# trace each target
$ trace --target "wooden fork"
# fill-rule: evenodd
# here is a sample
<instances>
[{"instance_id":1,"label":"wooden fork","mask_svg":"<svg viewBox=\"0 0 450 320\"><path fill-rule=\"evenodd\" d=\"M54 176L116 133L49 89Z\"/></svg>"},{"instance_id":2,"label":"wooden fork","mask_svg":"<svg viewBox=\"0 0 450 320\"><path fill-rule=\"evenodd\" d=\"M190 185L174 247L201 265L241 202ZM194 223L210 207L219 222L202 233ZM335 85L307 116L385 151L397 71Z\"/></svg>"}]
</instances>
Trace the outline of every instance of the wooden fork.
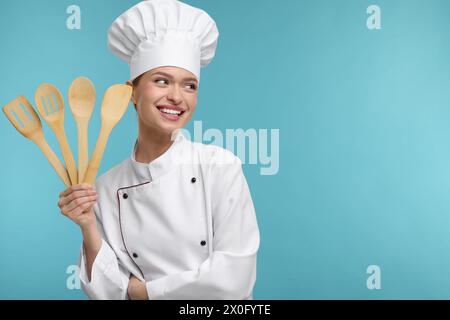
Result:
<instances>
[{"instance_id":1,"label":"wooden fork","mask_svg":"<svg viewBox=\"0 0 450 320\"><path fill-rule=\"evenodd\" d=\"M78 183L78 177L76 164L72 152L68 143L64 128L64 102L60 91L53 85L44 83L39 86L35 94L35 100L38 111L41 116L52 129L54 131L60 146L61 152L67 168L72 186L73 185Z\"/></svg>"}]
</instances>

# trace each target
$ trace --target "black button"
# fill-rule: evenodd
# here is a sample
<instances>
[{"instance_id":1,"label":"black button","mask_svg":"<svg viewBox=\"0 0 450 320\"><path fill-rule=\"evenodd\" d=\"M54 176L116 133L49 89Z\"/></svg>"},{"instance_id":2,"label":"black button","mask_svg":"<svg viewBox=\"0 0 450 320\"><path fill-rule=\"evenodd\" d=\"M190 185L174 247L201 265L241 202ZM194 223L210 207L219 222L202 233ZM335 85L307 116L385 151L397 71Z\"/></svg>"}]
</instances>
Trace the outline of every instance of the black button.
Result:
<instances>
[{"instance_id":1,"label":"black button","mask_svg":"<svg viewBox=\"0 0 450 320\"><path fill-rule=\"evenodd\" d=\"M127 199L128 197L127 193L124 193L123 196L124 199Z\"/></svg>"},{"instance_id":2,"label":"black button","mask_svg":"<svg viewBox=\"0 0 450 320\"><path fill-rule=\"evenodd\" d=\"M206 241L202 240L200 244L203 246L207 245L206 244Z\"/></svg>"},{"instance_id":3,"label":"black button","mask_svg":"<svg viewBox=\"0 0 450 320\"><path fill-rule=\"evenodd\" d=\"M196 178L194 176L191 180L192 183L195 183L196 182Z\"/></svg>"},{"instance_id":4,"label":"black button","mask_svg":"<svg viewBox=\"0 0 450 320\"><path fill-rule=\"evenodd\" d=\"M136 258L138 258L138 255L135 253L133 253L133 257Z\"/></svg>"}]
</instances>

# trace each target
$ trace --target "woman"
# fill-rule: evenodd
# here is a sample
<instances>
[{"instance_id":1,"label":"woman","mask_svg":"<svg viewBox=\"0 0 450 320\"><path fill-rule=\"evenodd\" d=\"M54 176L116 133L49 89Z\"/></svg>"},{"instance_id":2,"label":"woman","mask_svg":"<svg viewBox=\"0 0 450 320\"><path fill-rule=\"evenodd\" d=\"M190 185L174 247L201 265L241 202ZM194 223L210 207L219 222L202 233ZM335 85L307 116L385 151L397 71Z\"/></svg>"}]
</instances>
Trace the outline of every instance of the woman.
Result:
<instances>
[{"instance_id":1,"label":"woman","mask_svg":"<svg viewBox=\"0 0 450 320\"><path fill-rule=\"evenodd\" d=\"M223 148L189 141L179 130L189 122L196 108L201 66L207 66L214 56L218 37L216 25L206 12L175 0L149 0L141 2L118 17L109 30L109 46L113 52L130 63L131 79L128 83L134 87L132 99L138 116L138 137L130 157L101 176L95 183L95 188L84 184L72 186L61 193L58 204L62 213L80 226L83 237L79 263L82 288L91 299L252 299L252 292L256 277L256 257L260 239L253 203L239 158Z\"/></svg>"}]
</instances>

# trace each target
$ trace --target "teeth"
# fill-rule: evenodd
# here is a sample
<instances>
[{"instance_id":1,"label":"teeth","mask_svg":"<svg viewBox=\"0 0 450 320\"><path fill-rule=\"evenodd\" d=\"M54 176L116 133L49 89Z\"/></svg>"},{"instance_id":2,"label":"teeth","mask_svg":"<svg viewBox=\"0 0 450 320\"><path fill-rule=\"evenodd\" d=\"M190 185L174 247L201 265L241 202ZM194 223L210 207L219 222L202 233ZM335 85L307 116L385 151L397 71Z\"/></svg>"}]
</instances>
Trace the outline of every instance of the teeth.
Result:
<instances>
[{"instance_id":1,"label":"teeth","mask_svg":"<svg viewBox=\"0 0 450 320\"><path fill-rule=\"evenodd\" d=\"M162 109L158 109L162 112L169 114L174 114L178 115L181 114L181 111L171 110L172 109L160 108Z\"/></svg>"}]
</instances>

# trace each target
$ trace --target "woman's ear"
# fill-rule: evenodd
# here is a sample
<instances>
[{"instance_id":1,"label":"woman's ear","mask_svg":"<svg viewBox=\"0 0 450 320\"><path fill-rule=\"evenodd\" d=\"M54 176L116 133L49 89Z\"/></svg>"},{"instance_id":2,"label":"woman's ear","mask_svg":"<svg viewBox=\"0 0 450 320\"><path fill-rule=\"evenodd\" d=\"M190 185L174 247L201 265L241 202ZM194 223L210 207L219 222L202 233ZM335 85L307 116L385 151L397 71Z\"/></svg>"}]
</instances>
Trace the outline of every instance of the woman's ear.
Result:
<instances>
[{"instance_id":1,"label":"woman's ear","mask_svg":"<svg viewBox=\"0 0 450 320\"><path fill-rule=\"evenodd\" d=\"M134 87L132 81L128 80L126 82L126 85L128 85L132 87L133 88L133 92L132 93L131 99L135 107L136 110L136 100Z\"/></svg>"}]
</instances>

